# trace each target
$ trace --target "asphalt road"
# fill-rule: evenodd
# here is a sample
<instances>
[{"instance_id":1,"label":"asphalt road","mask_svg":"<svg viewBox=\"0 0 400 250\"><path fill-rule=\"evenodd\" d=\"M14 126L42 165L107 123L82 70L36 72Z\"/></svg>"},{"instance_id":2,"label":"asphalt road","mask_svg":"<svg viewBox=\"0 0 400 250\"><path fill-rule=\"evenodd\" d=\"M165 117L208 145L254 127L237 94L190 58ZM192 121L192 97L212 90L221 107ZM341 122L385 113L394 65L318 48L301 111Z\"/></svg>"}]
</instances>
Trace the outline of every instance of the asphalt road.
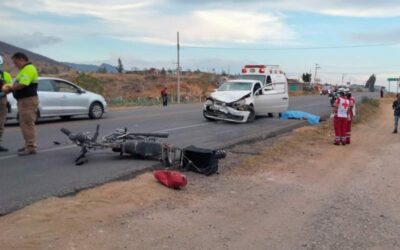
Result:
<instances>
[{"instance_id":1,"label":"asphalt road","mask_svg":"<svg viewBox=\"0 0 400 250\"><path fill-rule=\"evenodd\" d=\"M55 121L48 121L40 122L38 126L38 137L39 153L33 156L25 157L17 157L16 152L23 144L21 133L18 126L12 123L7 126L4 138L4 143L11 151L0 155L0 215L9 213L41 199L53 196L63 196L113 180L128 178L157 164L151 161L135 160L128 158L120 158L118 154L100 151L91 153L89 157L90 162L83 166L76 166L72 163L79 153L79 149L71 145L63 146L54 146L52 141L66 141L65 136L60 133L60 128L65 127L73 131L93 131L97 124L101 124L101 136L110 133L117 128L127 128L133 132L166 132L171 135L165 142L181 147L192 145L211 148L222 148L248 140L261 139L303 125L304 121L285 121L274 118L261 118L250 124L233 124L222 122L207 122L202 118L202 104L188 104L186 105L173 105L166 108L158 107L149 107L133 108L109 112L103 120L75 119L67 122ZM291 98L290 103L290 109L304 111L323 116L331 113L327 96L308 96ZM363 95L376 95L368 93L363 93ZM358 93L358 98L362 95Z\"/></svg>"}]
</instances>

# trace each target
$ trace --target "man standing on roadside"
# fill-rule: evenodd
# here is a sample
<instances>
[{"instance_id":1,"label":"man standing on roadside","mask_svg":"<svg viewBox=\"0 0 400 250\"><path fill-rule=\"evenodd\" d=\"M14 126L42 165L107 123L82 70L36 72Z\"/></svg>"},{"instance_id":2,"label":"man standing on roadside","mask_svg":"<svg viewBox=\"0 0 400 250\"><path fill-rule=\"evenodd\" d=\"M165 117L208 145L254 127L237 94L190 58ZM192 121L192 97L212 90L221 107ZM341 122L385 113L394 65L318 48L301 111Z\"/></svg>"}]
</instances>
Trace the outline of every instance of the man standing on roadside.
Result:
<instances>
[{"instance_id":1,"label":"man standing on roadside","mask_svg":"<svg viewBox=\"0 0 400 250\"><path fill-rule=\"evenodd\" d=\"M162 103L163 101L163 106L167 106L168 104L168 96L167 87L164 87L161 91Z\"/></svg>"},{"instance_id":2,"label":"man standing on roadside","mask_svg":"<svg viewBox=\"0 0 400 250\"><path fill-rule=\"evenodd\" d=\"M393 133L395 134L398 133L398 125L400 114L400 94L397 94L397 100L393 102L393 103L392 107L394 111L394 129Z\"/></svg>"},{"instance_id":3,"label":"man standing on roadside","mask_svg":"<svg viewBox=\"0 0 400 250\"><path fill-rule=\"evenodd\" d=\"M25 146L17 151L20 156L32 155L37 153L36 136L36 131L35 122L37 117L38 105L38 96L37 92L38 80L38 72L34 65L30 63L28 58L25 54L18 52L13 55L12 59L16 67L20 70L13 85L7 87L3 87L3 92L7 93L12 92L14 97L17 101L19 120L20 127L25 141Z\"/></svg>"},{"instance_id":4,"label":"man standing on roadside","mask_svg":"<svg viewBox=\"0 0 400 250\"><path fill-rule=\"evenodd\" d=\"M4 62L2 57L0 54L0 152L6 152L9 150L8 149L2 146L2 138L4 130L4 126L6 121L8 108L7 110L7 98L6 93L2 93L2 88L5 86L11 86L12 84L12 79L11 75L3 70L3 66Z\"/></svg>"}]
</instances>

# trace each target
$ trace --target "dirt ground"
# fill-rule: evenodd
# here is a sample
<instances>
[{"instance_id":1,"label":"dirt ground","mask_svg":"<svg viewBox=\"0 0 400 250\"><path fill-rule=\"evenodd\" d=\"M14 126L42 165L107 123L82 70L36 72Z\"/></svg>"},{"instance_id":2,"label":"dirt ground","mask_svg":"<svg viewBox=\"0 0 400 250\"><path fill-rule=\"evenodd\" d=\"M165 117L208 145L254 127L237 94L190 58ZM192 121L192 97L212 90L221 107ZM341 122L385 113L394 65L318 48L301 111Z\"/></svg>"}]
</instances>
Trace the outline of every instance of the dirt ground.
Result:
<instances>
[{"instance_id":1,"label":"dirt ground","mask_svg":"<svg viewBox=\"0 0 400 250\"><path fill-rule=\"evenodd\" d=\"M229 152L228 157L222 164L220 174L209 177L188 173L189 185L182 191L170 190L156 183L151 174L146 174L129 181L111 183L94 189L81 192L73 197L48 199L6 216L0 218L0 248L5 250L12 249L207 249L400 249L400 167L398 163L400 151L400 135L392 135L392 113L389 100L381 102L379 113L368 122L357 125L353 134L353 143L348 146L333 146L327 125L301 129L290 135L264 142L236 147Z\"/></svg>"}]
</instances>

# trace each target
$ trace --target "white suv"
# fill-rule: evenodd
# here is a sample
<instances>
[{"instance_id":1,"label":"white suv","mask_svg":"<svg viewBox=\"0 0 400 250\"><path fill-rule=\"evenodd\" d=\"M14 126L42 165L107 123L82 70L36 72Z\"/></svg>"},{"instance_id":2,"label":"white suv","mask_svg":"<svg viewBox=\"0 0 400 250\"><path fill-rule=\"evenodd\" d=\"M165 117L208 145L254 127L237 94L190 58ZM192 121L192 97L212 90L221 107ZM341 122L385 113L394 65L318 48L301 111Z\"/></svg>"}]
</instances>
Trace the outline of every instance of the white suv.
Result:
<instances>
[{"instance_id":1,"label":"white suv","mask_svg":"<svg viewBox=\"0 0 400 250\"><path fill-rule=\"evenodd\" d=\"M203 113L205 118L212 121L217 120L221 120L239 123L253 122L256 116L267 115L274 113L280 113L288 110L289 100L287 82L276 82L273 84L266 85L259 81L255 80L248 80L240 79L225 82L214 92L210 96L204 104Z\"/></svg>"}]
</instances>

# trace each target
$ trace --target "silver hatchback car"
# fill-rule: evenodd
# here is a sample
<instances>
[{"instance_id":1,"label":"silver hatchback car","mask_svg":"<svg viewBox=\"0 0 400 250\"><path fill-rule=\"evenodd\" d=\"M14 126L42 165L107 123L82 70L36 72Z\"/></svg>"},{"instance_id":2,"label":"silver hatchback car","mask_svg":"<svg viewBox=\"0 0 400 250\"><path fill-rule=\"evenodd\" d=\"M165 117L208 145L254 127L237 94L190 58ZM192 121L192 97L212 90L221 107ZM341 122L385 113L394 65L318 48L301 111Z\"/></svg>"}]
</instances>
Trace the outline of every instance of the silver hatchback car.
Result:
<instances>
[{"instance_id":1,"label":"silver hatchback car","mask_svg":"<svg viewBox=\"0 0 400 250\"><path fill-rule=\"evenodd\" d=\"M38 118L59 117L63 119L68 119L73 116L82 115L87 115L93 119L100 119L106 111L107 107L107 104L103 96L87 91L72 83L66 80L56 78L44 77L40 77L38 81L38 91L39 103ZM17 119L18 115L17 102L11 94L7 95L8 101L8 112L7 119Z\"/></svg>"}]
</instances>

